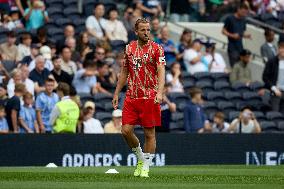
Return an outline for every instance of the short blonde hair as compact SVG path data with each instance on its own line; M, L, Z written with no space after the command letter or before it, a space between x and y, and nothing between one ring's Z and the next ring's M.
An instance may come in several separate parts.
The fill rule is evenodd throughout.
M144 18L140 18L136 20L135 26L135 30L138 30L138 27L140 23L148 23L149 24L150 23L148 19Z

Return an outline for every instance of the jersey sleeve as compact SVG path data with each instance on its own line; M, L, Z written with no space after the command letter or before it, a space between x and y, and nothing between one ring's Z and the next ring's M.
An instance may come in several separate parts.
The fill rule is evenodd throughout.
M164 53L164 49L161 47L163 46L157 45L156 52L155 56L157 65L166 65L166 62Z

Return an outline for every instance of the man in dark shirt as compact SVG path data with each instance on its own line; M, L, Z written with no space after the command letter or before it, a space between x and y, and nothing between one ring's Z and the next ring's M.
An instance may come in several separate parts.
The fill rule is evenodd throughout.
M206 117L206 115L201 105L203 101L202 98L202 90L198 88L194 87L195 88L191 88L190 91L191 101L188 102L184 110L184 127L186 132L195 133L203 133L209 131L211 127L210 128L210 124Z
M44 57L41 55L40 55L36 57L35 61L36 65L34 69L31 72L29 77L33 82L34 80L35 85L35 89L36 93L37 93L41 92L45 90L44 85L46 80L49 76L50 75L50 71L44 67L45 61Z
M18 133L19 130L18 125L18 120L21 103L20 102L20 97L25 93L26 89L24 84L20 83L15 85L14 96L8 100L7 104L5 108L7 121L9 128L9 130L15 133Z
M61 66L60 61L62 61L60 57L58 56L56 56L52 58L52 60L54 68L51 72L51 73L58 84L60 82L66 83L70 86L71 86L73 78L73 77L66 72L61 69Z
M114 92L115 88L115 82L111 76L112 76L112 73L109 72L109 64L108 66L105 62L99 61L97 63L97 70L98 72L97 81L99 84L99 92L105 93L110 95Z
M227 17L225 21L222 33L228 37L228 50L229 60L232 67L239 59L240 52L243 50L243 45L242 40L243 38L247 38L251 39L251 34L246 33L246 22L245 17L247 16L249 9L247 5L245 4L241 4L233 15Z

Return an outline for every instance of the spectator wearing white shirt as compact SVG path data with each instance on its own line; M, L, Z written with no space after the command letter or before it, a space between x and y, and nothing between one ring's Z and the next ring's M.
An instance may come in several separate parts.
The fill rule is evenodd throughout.
M96 42L96 41L101 40L107 40L107 36L105 30L107 23L106 19L103 18L105 11L104 5L101 3L97 3L94 8L94 15L89 16L86 21L86 27L88 32L91 37L91 42L97 43Z
M81 130L82 128L83 133L88 134L103 134L104 132L104 130L102 126L100 121L97 119L93 118L95 111L95 103L90 101L87 101L84 106L83 113L83 124Z
M169 72L166 76L166 82L171 84L169 90L169 92L179 92L183 93L184 91L184 90L182 82L182 76L181 67L179 63L178 62L174 62L171 66L170 74Z
M17 56L16 60L19 61L20 61L26 56L30 56L31 54L31 43L32 41L31 34L27 32L27 33L22 34L21 38L20 39L21 43L18 46Z
M107 35L111 42L112 41L122 41L125 43L127 43L128 39L127 37L127 33L126 29L123 24L119 19L118 21L118 13L117 9L111 9L109 12L108 17L109 15L109 20L107 20L107 24L105 28Z
M192 44L190 48L184 51L184 55L183 57L186 69L186 71L192 74L196 73L197 72L204 72L208 71L208 68L203 61L204 61L204 59L201 51L202 47L202 43L200 39L195 39Z
M212 130L211 128L213 134L214 133L228 133L228 130L230 126L231 125L223 120L225 120L225 116L224 113L220 112L216 112L213 119Z
M256 119L254 113L247 107L243 109L244 110L240 113L239 117L233 120L229 128L228 129L229 132L240 133L259 133L261 132L261 128L260 125Z
M7 87L8 97L10 98L15 95L14 94L15 85L18 83L23 83L25 86L27 91L33 95L34 95L34 82L28 78L29 76L29 71L27 66L25 65L21 65L19 69L14 69L11 74L12 74L12 78L9 81Z
M74 75L77 71L77 66L75 62L71 60L72 56L72 53L70 48L66 46L62 49L61 56L61 60L62 58L61 65L61 69L69 74L69 75L74 76Z
M213 43L209 41L208 40L205 44L206 50L206 54L204 58L209 65L209 72L220 72L227 73L228 71L226 67L226 63L225 63L224 59L220 53L215 52L215 43Z

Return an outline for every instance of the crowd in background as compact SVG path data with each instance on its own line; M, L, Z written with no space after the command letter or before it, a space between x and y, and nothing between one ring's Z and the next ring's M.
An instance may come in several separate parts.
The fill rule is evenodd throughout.
M212 120L209 120L202 107L204 103L202 90L194 86L189 92L184 88L183 73L193 74L201 72L222 73L230 74L230 83L243 82L248 86L253 83L251 71L247 65L251 62L251 54L249 50L243 48L241 42L243 37L251 38L250 34L245 34L246 27L243 19L249 14L258 14L269 9L263 5L264 1L246 1L238 7L235 16L227 17L225 21L223 32L229 39L229 47L228 51L231 67L226 64L224 57L216 51L214 42L200 39L193 39L191 30L185 29L180 37L180 41L176 44L170 37L169 27L160 25L161 18L165 16L165 10L162 1L131 1L132 6L126 6L121 15L117 8L111 8L106 13L104 3L96 3L93 10L93 14L88 16L85 21L85 30L76 36L75 27L72 23L64 25L64 37L58 40L50 39L47 35L47 30L45 26L50 20L44 1L37 0L25 1L0 1L1 17L0 27L7 28L6 39L0 46L1 61L0 68L1 73L0 84L0 133L52 133L55 121L52 113L58 102L62 101L65 95L59 95L57 87L63 85L68 97L74 101L80 109L80 113L75 132L80 133L120 133L122 112L121 108L112 112L112 119L104 125L95 117L96 111L96 104L92 101L80 103L80 97L88 95L103 94L112 98L124 59L123 49L128 42L135 40L134 25L136 19L143 16L149 18L151 26L151 38L164 48L167 65L167 69L164 101L161 105L163 121L160 131L169 131L171 114L177 111L177 105L167 96L171 93L183 93L189 95L191 99L184 108L184 128L186 132L211 133L230 133L234 132L255 133L261 132L260 126L252 110L245 106L239 116L230 123L225 122L225 113L217 112ZM205 18L212 11L221 10L222 15L236 7L236 1L207 1L201 0L191 1L185 0L178 3L171 2L171 12L170 19L174 21L199 21ZM276 94L278 102L275 101L274 110L283 112L283 80L280 76L271 82L268 78L275 73L274 68L267 68L263 77L267 88ZM267 30L264 35L268 43L261 47L265 64L277 56L277 50L283 54L283 43L279 43L279 48L273 46L274 32ZM234 31L234 18L243 26ZM19 35L14 29L25 28L25 32ZM265 93L265 89L259 91L260 96ZM276 6L281 8L281 1ZM279 73L283 72L282 66Z

